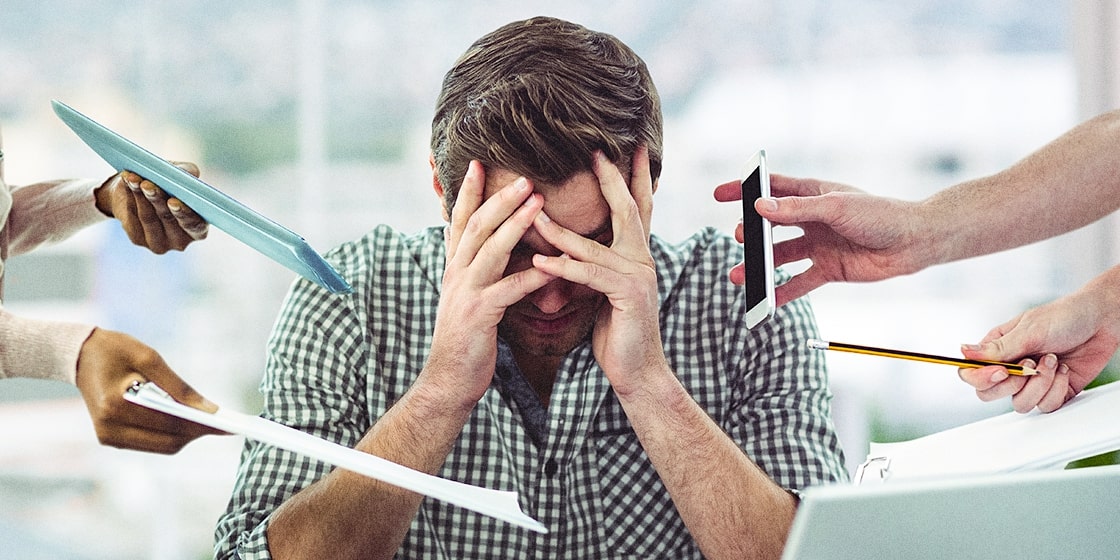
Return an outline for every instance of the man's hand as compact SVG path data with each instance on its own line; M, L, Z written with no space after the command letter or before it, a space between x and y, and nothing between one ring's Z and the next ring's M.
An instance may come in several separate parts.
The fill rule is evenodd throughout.
M1117 309L1116 279L1120 276L1120 267L1115 267L1096 278L1078 291L1047 304L1031 309L990 331L979 344L961 347L967 358L1008 362L1031 356L1042 356L1037 363L1032 359L1025 360L1025 364L1039 370L1039 375L1028 377L1008 375L1004 368L997 366L960 370L960 377L975 388L980 400L991 401L1010 396L1015 410L1022 413L1028 412L1036 407L1043 412L1050 412L1059 408L1079 392L1100 373L1120 346L1120 313Z
M923 246L915 232L917 204L867 194L848 186L809 179L801 179L771 174L772 197L755 201L755 209L775 225L798 226L803 232L802 236L777 243L774 249L775 267L810 258L812 266L775 290L779 307L829 282L871 282L915 272L933 260L925 255L930 247ZM713 196L720 201L741 201L740 182L734 181L717 186ZM740 263L729 272L731 281L741 285L744 280L744 267ZM735 237L741 242L745 239L741 221L736 228Z
M124 400L123 396L134 382L152 381L181 403L210 412L216 411L217 407L202 397L172 371L156 351L139 341L125 334L96 328L80 349L77 368L76 383L88 408L99 440L102 444L122 448L173 455L189 442L202 435L224 433L217 430L139 406Z
M97 208L107 215L118 219L129 238L134 244L145 247L158 255L171 250L181 251L193 241L205 239L208 232L208 224L192 210L177 199L168 197L158 186L130 171L124 171L109 179L94 192ZM193 163L175 162L175 165L197 177L200 171Z
M669 371L660 339L659 318L659 298L656 272L649 247L649 239L653 186L649 168L648 153L644 147L635 152L629 187L617 168L600 152L596 153L593 169L611 212L613 240L609 248L552 222L543 212L537 218L535 227L545 240L565 253L558 257L534 255L534 266L547 273L591 288L606 295L607 303L600 311L594 328L592 342L595 356L617 393L625 394L642 388L642 374Z
M505 276L511 253L543 207L543 197L533 192L531 183L523 177L504 187L484 202L485 171L479 161L472 161L458 195L449 226L446 230L447 260L429 360L421 379L445 396L457 396L462 406L473 407L489 385L496 363L497 328L507 308L546 284L551 278L547 273L531 268Z

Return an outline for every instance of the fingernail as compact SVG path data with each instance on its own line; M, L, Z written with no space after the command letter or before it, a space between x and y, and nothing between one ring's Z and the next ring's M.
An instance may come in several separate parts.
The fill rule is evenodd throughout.
M170 211L177 214L181 213L182 209L181 203L176 199L168 199L167 205Z
M773 212L778 210L778 204L776 199L770 198L761 198L761 205L762 209L768 211Z
M1057 357L1053 354L1046 354L1041 360L1041 367L1052 368L1057 365Z
M218 405L205 398L203 398L200 404L203 410L211 412L215 412L219 409Z
M546 223L550 223L551 221L550 217L542 210L542 211L538 213L537 217L541 222Z
M139 190L139 184L131 179L126 177L122 177L129 189L135 192Z
M1000 382L1008 378L1010 376L1006 372L1002 371L996 371L991 375L990 380L991 382L996 383Z
M516 180L515 187L517 191L524 191L528 189L529 185L527 179L523 177Z
M146 197L152 198L156 195L156 191L154 187L141 186L141 189Z
M981 346L976 344L961 344L960 348L963 351L977 351L981 349Z

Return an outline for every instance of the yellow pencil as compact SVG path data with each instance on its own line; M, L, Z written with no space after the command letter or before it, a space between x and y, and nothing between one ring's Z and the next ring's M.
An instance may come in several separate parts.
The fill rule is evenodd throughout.
M1038 375L1039 371L1022 365L1000 362L946 357L906 351L894 350L811 339L807 343L810 348L825 350L833 350L861 354L894 358L948 365L954 365L961 368L978 368L991 365L1003 366L1011 375L1026 376Z

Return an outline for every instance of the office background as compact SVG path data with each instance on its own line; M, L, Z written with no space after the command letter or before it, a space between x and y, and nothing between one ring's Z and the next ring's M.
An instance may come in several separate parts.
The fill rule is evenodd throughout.
M875 193L917 200L960 180L998 171L1091 115L1120 106L1120 2L1083 0L798 0L557 2L526 0L400 2L385 0L113 1L5 0L0 6L0 114L9 184L69 176L104 177L111 171L51 114L49 99L60 99L169 158L198 162L207 181L304 235L320 252L384 222L408 231L440 222L438 202L428 187L427 138L431 111L443 73L472 40L501 24L540 13L562 17L620 36L646 60L661 91L666 117L666 163L654 215L654 230L675 239L708 224L730 231L738 219L738 206L713 202L712 187L737 177L744 159L757 148L767 148L774 172L842 181ZM239 438L205 438L170 458L99 447L75 389L45 382L0 380L0 558L209 558L212 528L228 497L241 445ZM173 368L216 403L255 413L266 337L292 274L217 230L184 253L157 257L131 245L113 222L89 229L66 243L9 261L4 305L25 315L87 322L130 333L159 350ZM949 355L1025 308L1056 298L1120 259L1114 218L1072 234L1003 254L938 267L914 276L872 284L826 287L811 295L824 338ZM918 436L1010 410L1006 402L981 404L948 366L904 363L863 356L829 355L838 425L852 469L865 457L867 441Z

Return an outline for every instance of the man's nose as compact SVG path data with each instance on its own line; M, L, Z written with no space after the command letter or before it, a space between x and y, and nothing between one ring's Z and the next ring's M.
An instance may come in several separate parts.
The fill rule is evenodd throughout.
M537 290L530 295L530 300L537 309L543 313L548 314L558 313L570 300L570 282L557 278Z

